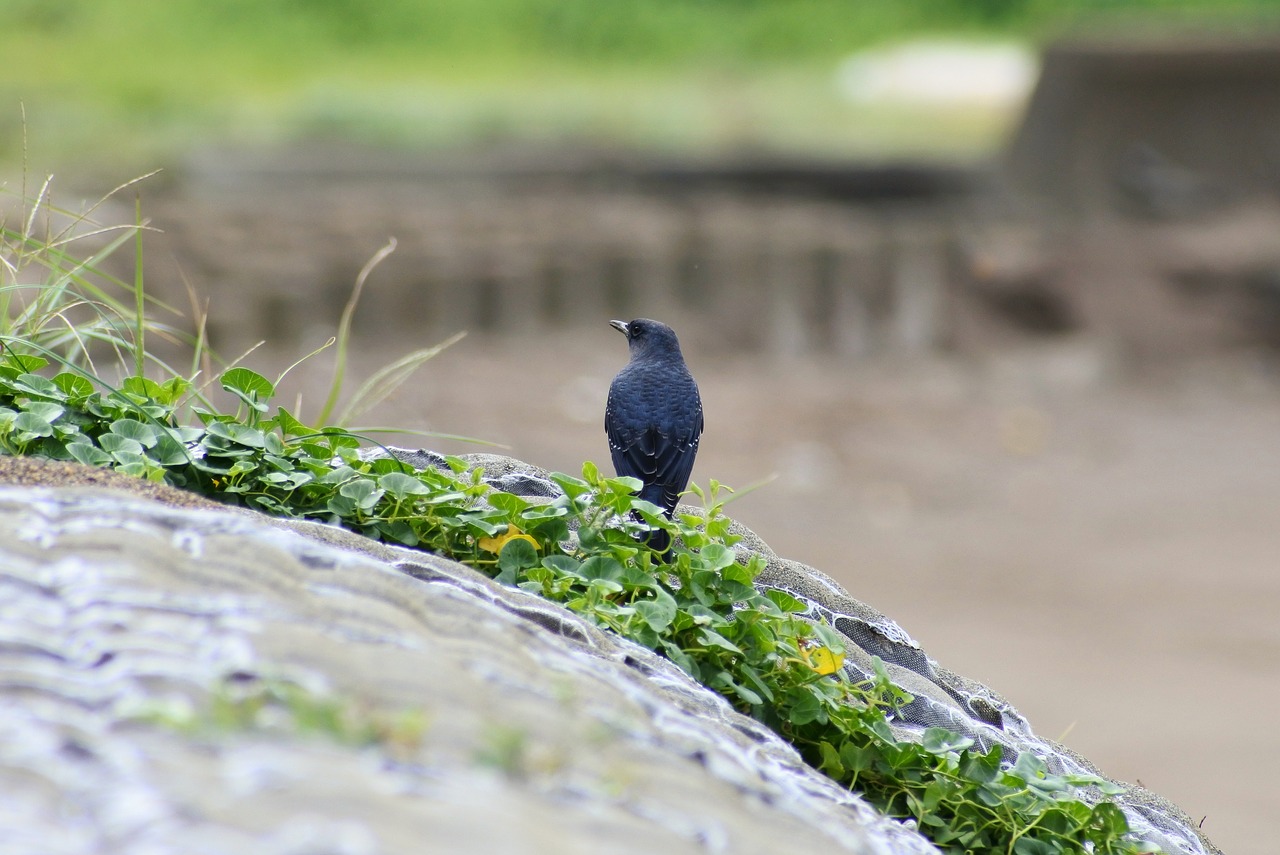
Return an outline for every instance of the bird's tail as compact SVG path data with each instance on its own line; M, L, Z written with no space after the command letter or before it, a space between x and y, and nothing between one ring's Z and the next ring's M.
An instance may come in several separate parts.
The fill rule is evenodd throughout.
M669 563L671 556L671 536L667 531L660 529L652 529L649 534L646 542L649 547L663 554L663 560Z
M638 540L656 551L662 553L663 561L669 563L672 557L671 546L672 539L670 534L665 530L657 528L651 528L647 535L639 535ZM633 510L632 515L635 520L643 522L643 518Z
M674 510L674 505L669 505L666 496L666 488L660 484L646 484L640 491L638 495L640 499L651 503L665 509L666 515L670 518Z

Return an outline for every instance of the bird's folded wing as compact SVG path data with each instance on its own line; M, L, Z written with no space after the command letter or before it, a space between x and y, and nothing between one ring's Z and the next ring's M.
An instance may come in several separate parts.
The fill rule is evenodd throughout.
M660 485L663 489L664 506L669 509L674 507L681 492L685 489L692 471L702 428L702 420L700 410L696 422L687 429L667 435L652 426L639 431L615 430L608 433L615 470L621 475L628 475L639 478L647 484Z

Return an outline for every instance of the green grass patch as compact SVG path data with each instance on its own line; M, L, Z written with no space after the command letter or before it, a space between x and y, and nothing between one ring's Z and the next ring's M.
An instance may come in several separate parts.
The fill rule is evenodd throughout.
M0 160L17 160L17 101L24 100L42 151L116 169L171 158L193 145L211 142L269 143L327 134L351 134L376 142L422 147L547 138L701 150L748 146L814 153L893 152L895 144L946 152L991 149L1007 126L1009 117L906 115L906 126L871 132L886 117L844 104L834 90L834 64L857 49L919 36L963 35L1037 42L1081 22L1108 33L1149 25L1255 29L1277 21L1276 4L1262 0L1086 0L1067 4L1041 0L896 0L890 3L852 3L845 0L497 0L470 3L453 0L323 0L271 3L248 0L3 0L0 4L0 51L7 63L0 90Z

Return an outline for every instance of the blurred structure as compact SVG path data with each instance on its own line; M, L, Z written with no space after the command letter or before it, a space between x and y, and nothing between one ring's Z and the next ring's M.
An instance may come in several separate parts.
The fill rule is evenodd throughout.
M1067 220L1064 229L1080 254L1062 271L1058 293L1077 308L1086 328L1118 340L1132 352L1151 354L1239 345L1280 346L1280 75L1280 38L1183 37L1138 40L1068 41L1047 49L1041 78L1021 127L1010 147L1003 171L1013 192L1035 201L1036 209Z
M1056 206L1087 210L1117 205L1138 214L1177 216L1202 212L1241 195L1280 190L1280 39L1253 41L1185 38L1155 41L1063 42L1045 52L1042 76L1025 119L1009 151L1008 170L1018 189L1046 198Z
M689 165L596 156L456 160L428 165L412 158L368 151L324 152L258 160L217 154L192 164L174 187L152 198L148 210L186 276L211 297L215 343L236 335L235 347L266 337L274 341L312 325L332 326L364 261L393 235L398 248L378 269L362 301L359 317L368 330L416 337L465 329L521 336L556 326L598 323L601 318L705 313L723 321L735 348L790 353L825 351L857 355L886 350L927 351L947 344L949 321L945 299L954 276L955 206L974 193L974 173L943 167L859 167L769 161ZM175 271L163 271L165 253L151 253L150 281L182 281Z
M961 106L969 109L996 108L1023 104L1037 77L1037 59L1030 49L1016 44L987 44L964 40L926 40L909 42L884 49L859 52L842 63L837 74L837 83L843 95L852 102L910 104L951 110Z
M394 235L399 246L371 278L358 318L366 333L422 339L463 329L513 336L620 316L699 317L725 336L711 348L857 356L987 347L1014 340L1083 332L1140 356L1261 342L1280 345L1280 42L1066 43L1050 48L1025 121L1000 167L923 164L830 164L761 158L706 162L670 162L589 151L489 153L435 159L359 149L292 151L284 155L206 152L192 159L173 184L147 198L148 213L166 233L148 260L150 283L191 281L211 298L213 344L229 352L264 338L287 347L311 327L333 328L362 264Z

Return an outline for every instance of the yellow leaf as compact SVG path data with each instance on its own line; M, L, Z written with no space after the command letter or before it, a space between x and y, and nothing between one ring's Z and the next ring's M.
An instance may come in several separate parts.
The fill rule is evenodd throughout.
M539 543L531 536L522 532L516 525L509 524L505 533L479 539L478 545L481 549L494 554L499 554L504 546L512 540L519 539L529 542L535 550L539 550Z
M843 653L836 653L827 647L819 645L811 639L807 639L801 642L799 650L806 663L819 674L824 676L834 674L842 668L845 657Z

